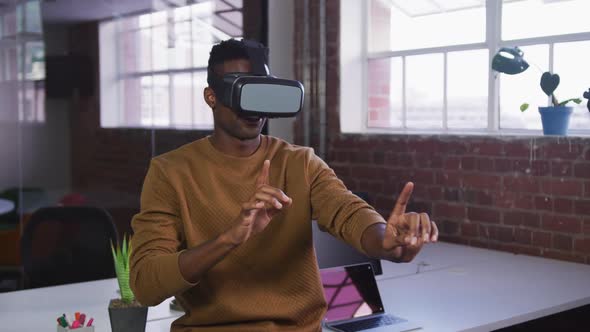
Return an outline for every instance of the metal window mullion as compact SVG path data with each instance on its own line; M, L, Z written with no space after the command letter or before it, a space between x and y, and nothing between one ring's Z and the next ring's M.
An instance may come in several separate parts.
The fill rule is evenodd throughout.
M168 102L169 106L169 110L168 114L169 120L169 126L172 127L174 126L174 112L175 102L174 85L175 77L176 76L171 73L168 75L169 79L168 89L169 91L169 98Z
M549 44L549 62L548 60L549 66L549 71L550 73L554 73L554 43L552 42L550 43ZM551 96L548 96L548 104L549 106L553 105L552 98ZM556 98L554 94L551 95Z
M191 103L190 122L191 120L190 127L195 129L195 109L196 111L195 102L195 92L196 94L194 83L194 72L190 72L190 89ZM194 27L193 20L193 13L191 8L191 13L189 21L190 45L190 58L191 68L194 68L195 63L194 62L195 55L194 52L194 48L196 43L194 43L194 35L193 31Z
M476 43L456 45L451 45L435 47L416 49L393 51L372 52L367 55L370 60L376 59L397 57L418 55L438 53L448 52L463 51L479 49L484 49L489 46L484 42L481 43Z
M494 0L486 0L486 42L488 50L488 59L490 62L499 46L501 39L501 20L502 2ZM488 66L488 107L487 111L488 115L488 132L498 132L500 128L499 123L500 112L499 107L499 81L495 78L495 74L491 68L491 66Z
M445 132L448 128L448 52L444 52L443 55L443 111L443 129Z
M326 102L326 31L325 27L326 25L326 14L325 12L326 0L320 0L319 5L319 56L318 63L319 67L318 71L319 89L319 123L320 121L319 135L320 139L319 144L319 151L321 159L326 157L326 119L327 115Z
M401 56L402 62L402 128L407 129L407 93L406 74L407 70L406 65L406 56Z
M310 64L309 55L310 50L309 43L310 45L309 36L310 31L309 26L309 0L304 0L303 3L303 46L302 51L303 55L302 57L303 61L302 70L304 85L306 87L305 91L303 119L304 142L304 146L310 146L311 120L310 111L311 113L310 104L310 89L311 89L309 68Z
M368 12L369 1L363 1L362 8L361 6L363 21L364 23L361 28L362 29L361 33L363 38L361 38L361 55L362 59L361 63L362 65L361 72L362 82L365 82L361 86L362 108L360 114L360 119L362 126L361 128L366 132L369 128L368 120L369 116L369 111L368 80L368 69L370 60L368 57L368 40L370 25L371 27L370 19Z

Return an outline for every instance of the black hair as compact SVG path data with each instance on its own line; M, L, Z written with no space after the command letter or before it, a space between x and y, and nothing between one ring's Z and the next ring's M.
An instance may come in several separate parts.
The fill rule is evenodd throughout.
M241 40L237 40L232 38L232 39L225 40L213 46L210 53L207 70L207 81L210 87L214 86L213 76L219 75L215 71L215 66L222 64L227 61L241 59L249 60L250 58L247 49L247 45Z

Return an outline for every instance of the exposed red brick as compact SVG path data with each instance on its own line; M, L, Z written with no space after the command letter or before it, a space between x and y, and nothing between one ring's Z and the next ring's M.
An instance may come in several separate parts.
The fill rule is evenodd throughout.
M503 145L499 142L477 142L470 145L469 152L473 154L482 155L499 156L503 155Z
M539 210L552 211L553 209L553 200L551 197L547 196L535 196L534 201L535 204L535 208Z
M574 202L574 207L576 215L577 214L588 216L590 216L590 200L578 200Z
M515 142L513 143L508 143L504 144L504 154L508 157L513 157L520 158L524 156L530 155L530 150L531 148L529 143L527 142Z
M468 145L467 140L455 140L451 141L441 141L440 144L441 151L449 155L462 155L466 153L468 149Z
M438 185L445 186L460 187L462 183L462 177L460 173L456 172L438 172L440 173L436 173L436 182L434 182Z
M555 251L544 251L542 255L544 257L553 259L569 261L579 263L585 263L585 258L584 256L566 253Z
M470 221L477 221L491 223L500 223L501 218L500 217L500 212L497 210L488 208L476 207L468 207L468 217Z
M570 198L555 198L553 204L554 211L555 213L566 214L572 214L574 209L574 200Z
M584 196L586 197L590 197L590 181L588 181L585 183Z
M414 157L416 167L423 168L434 168L441 169L443 164L442 157L436 155L420 153L421 154L416 154L415 159Z
M496 175L478 174L464 174L463 177L463 182L465 187L470 188L475 188L491 190L499 190L501 187L501 176Z
M482 172L494 172L495 170L495 163L494 159L490 158L478 158L477 161L477 169Z
M552 234L548 232L546 232L534 231L532 235L532 245L543 248L551 248L552 246Z
M514 232L514 238L516 242L522 244L526 245L530 245L532 242L532 231L525 229L516 228Z
M531 174L535 175L536 176L546 176L551 174L551 169L550 164L548 161L542 160L533 160L531 164Z
M575 143L567 144L547 144L543 145L540 149L540 158L549 159L553 159L574 160L578 158L582 155L583 146Z
M551 161L551 172L552 176L559 177L568 177L573 175L573 163L570 161Z
M443 163L443 169L445 170L449 170L453 171L458 170L461 168L461 159L457 157L453 156L450 156L446 158Z
M541 218L540 215L533 212L511 211L504 211L503 214L503 223L507 225L521 226L532 227L536 228L539 227Z
M589 236L584 238L575 240L574 249L577 253L578 252L586 254L590 254L590 240Z
M571 236L559 234L554 234L553 237L553 246L555 249L567 251L571 251L573 246L573 239Z
M542 181L542 192L548 194L560 196L582 196L584 188L582 182L578 180L569 180L561 178L559 179L546 179Z
M477 168L477 161L475 157L470 156L466 156L461 159L461 166L462 170L470 171L472 170L476 170Z
M440 153L439 141L434 139L420 140L415 139L408 142L408 147L409 151L413 152L428 153L433 154Z
M462 236L473 237L477 237L479 233L478 232L478 225L473 223L462 223L461 226L461 234Z
M534 209L534 196L530 195L521 195L515 199L514 203L514 207L520 209L525 209L527 210Z
M443 234L448 235L457 235L459 231L459 223L449 220L443 220L438 222L437 221L437 226L440 225L440 230Z
M542 227L544 230L560 232L567 233L573 233L575 234L580 232L582 223L580 219L575 217L554 215L547 214L542 216Z
M504 186L505 190L513 192L539 193L540 188L540 183L539 178L531 176L523 176L515 175L517 176L511 175L513 176L504 176L503 180L504 182Z
M496 159L495 162L495 171L497 171L499 173L504 173L511 172L513 169L512 165L512 161L508 159Z
M462 204L453 204L438 202L434 204L434 217L438 219L445 218L452 218L455 220L459 220L465 218L466 214L466 207Z

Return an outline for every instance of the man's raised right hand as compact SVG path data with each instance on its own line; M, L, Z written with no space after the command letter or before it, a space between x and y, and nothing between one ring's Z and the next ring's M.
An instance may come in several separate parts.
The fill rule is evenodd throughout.
M252 236L264 230L268 225L274 216L292 204L292 199L279 189L269 185L269 178L270 160L265 160L263 164L262 170L256 181L256 190L248 202L243 203L240 214L235 221L235 225L224 234L230 242L235 245L239 245L243 243Z

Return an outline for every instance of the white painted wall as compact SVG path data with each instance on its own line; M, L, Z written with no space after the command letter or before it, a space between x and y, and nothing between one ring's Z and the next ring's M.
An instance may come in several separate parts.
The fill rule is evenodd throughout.
M294 0L268 0L269 21L268 27L269 31L270 65L272 74L278 77L288 79L294 79L293 62L293 26ZM269 123L269 135L279 137L289 142L293 142L293 130L294 118L287 118L285 119L271 119Z

